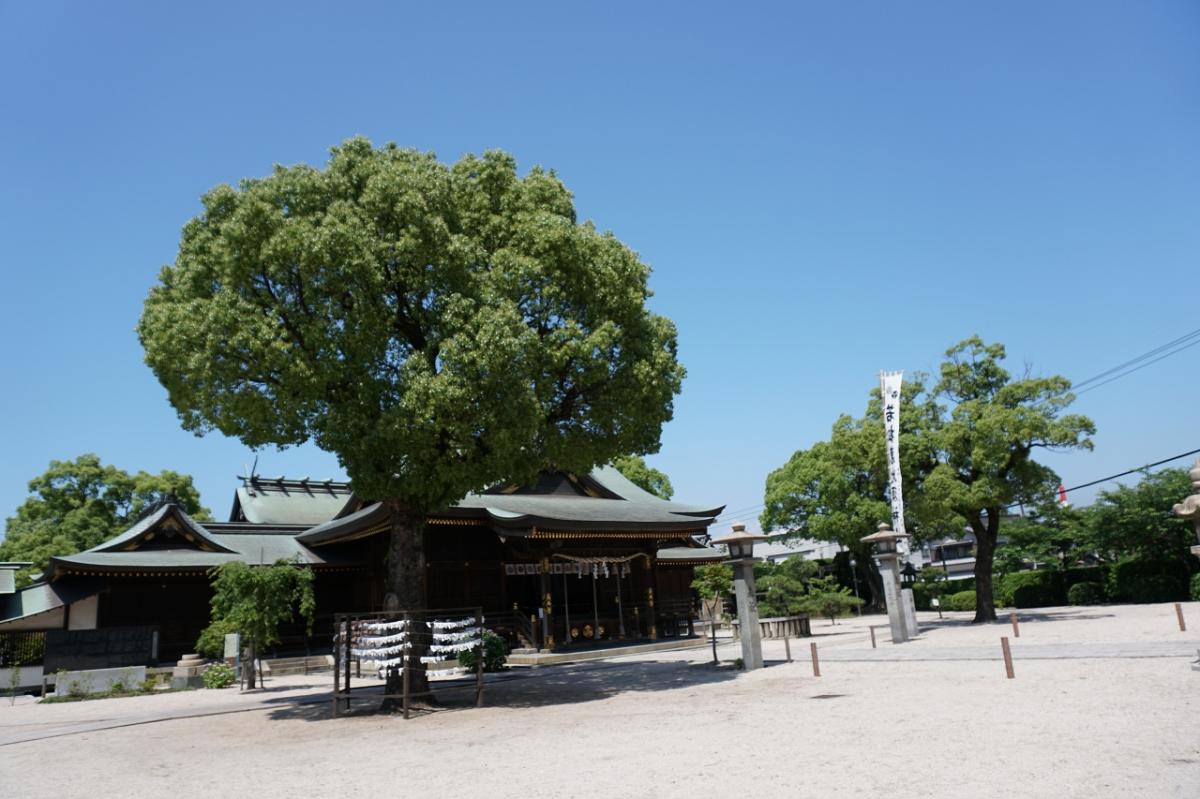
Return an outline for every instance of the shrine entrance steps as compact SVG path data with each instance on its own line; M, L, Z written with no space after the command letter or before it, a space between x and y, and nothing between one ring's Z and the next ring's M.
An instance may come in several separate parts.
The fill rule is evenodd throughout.
M706 643L705 638L697 637L618 645L613 645L591 649L567 649L549 652L524 649L514 650L508 655L507 662L509 666L532 666L553 665L623 656L692 649L705 647Z

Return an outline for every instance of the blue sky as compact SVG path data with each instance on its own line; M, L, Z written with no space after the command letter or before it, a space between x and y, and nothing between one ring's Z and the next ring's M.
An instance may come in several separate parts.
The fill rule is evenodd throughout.
M276 4L0 3L0 514L10 515L47 462L91 451L125 469L189 471L216 514L227 513L235 477L254 456L235 440L185 434L148 367L133 332L143 299L207 188L268 172L273 163L323 163L329 146L355 134L434 151L445 161L495 146L512 152L523 166L553 167L575 193L579 212L628 243L653 267L654 309L675 319L688 378L653 464L669 473L682 500L725 503L753 522L767 472L825 435L839 412L861 413L880 368L933 371L946 347L973 333L1007 344L1012 368L1084 379L1197 327L1195 264L1200 242L1200 7L1192 2L644 4ZM1198 347L1081 396L1076 408L1098 423L1095 452L1050 456L1068 486L1198 447ZM336 459L311 447L259 454L262 474L339 476Z

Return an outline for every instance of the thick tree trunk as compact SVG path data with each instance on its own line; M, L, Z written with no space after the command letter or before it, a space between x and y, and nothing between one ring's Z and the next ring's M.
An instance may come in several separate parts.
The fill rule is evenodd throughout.
M973 623L994 622L996 618L993 595L993 584L992 577L1001 508L988 508L985 519L979 514L968 520L976 539L976 559L974 571L976 590L976 612Z
M865 582L869 592L869 608L879 611L886 610L883 586L883 579L875 560L869 552L858 557L859 568L864 572Z
M399 499L390 499L386 501L389 512L390 534L386 568L386 589L389 595L384 606L394 606L403 611L417 611L426 609L424 537L426 518L424 513L416 512ZM420 659L429 651L428 627L421 618L415 621L409 630L414 637L408 660L403 667L409 670L409 689L411 693L423 693L429 690L426 670ZM402 690L402 677L400 673L389 674L385 694L399 694ZM400 708L400 700L385 701L383 710L390 711ZM422 704L428 703L430 697L417 697Z

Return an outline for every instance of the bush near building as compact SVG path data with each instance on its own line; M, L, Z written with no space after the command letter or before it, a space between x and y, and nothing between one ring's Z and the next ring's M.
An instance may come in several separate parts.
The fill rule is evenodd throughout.
M976 592L973 590L967 590L947 595L942 600L942 605L943 609L953 611L974 611L976 606Z
M1089 582L1080 582L1070 587L1067 596L1068 604L1076 606L1083 605L1097 605L1103 603L1107 597L1103 583Z
M1200 601L1200 572L1192 577L1190 589L1190 593L1192 601Z

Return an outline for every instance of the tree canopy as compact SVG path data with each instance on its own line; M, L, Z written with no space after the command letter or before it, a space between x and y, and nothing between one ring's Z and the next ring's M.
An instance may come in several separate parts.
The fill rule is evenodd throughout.
M530 479L548 465L579 473L624 454L655 452L683 378L673 322L647 310L649 268L615 236L577 219L572 195L555 174L536 167L520 177L514 158L498 150L465 157L448 167L431 154L353 138L334 148L326 168L278 166L266 177L216 187L203 197L203 212L185 225L176 262L163 268L144 305L137 330L148 360L186 429L202 434L216 429L253 447L297 445L308 440L337 455L359 495L385 501L389 511L388 588L402 608L423 608L423 531L426 515L492 483Z
M199 519L208 519L208 510L202 506L191 476L168 470L153 474L142 471L132 474L111 465L104 465L96 454L85 454L69 461L51 461L48 470L28 483L30 495L7 522L5 538L0 544L0 560L33 562L34 566L17 572L18 583L24 585L47 568L51 557L69 555L93 547L129 528L147 511L165 499L172 498L189 514Z
M647 465L645 461L641 456L631 455L617 457L613 462L613 466L632 482L644 490L665 500L669 500L673 495L673 488L667 475L661 471Z
M1066 377L1013 377L1002 365L1005 348L973 336L948 349L937 381L930 390L923 375L916 375L905 384L900 411L900 454L904 488L906 528L919 540L945 536L959 538L965 525L976 538L977 622L995 619L991 587L994 552L1004 510L1020 501L1035 501L1053 491L1058 475L1032 458L1039 449L1090 448L1095 427L1089 418L1064 412L1074 398ZM844 542L850 549L880 521L890 518L886 487L886 460L879 394L876 388L862 420L844 416L835 423L831 439L799 452L768 477L762 529L788 529L806 537Z
M1170 508L1192 492L1191 480L1185 469L1164 469L1153 473L1144 473L1140 481L1134 486L1119 485L1114 489L1102 491L1095 502L1085 511L1084 520L1089 546L1104 559L1113 560L1125 556L1134 556L1157 561L1190 561L1189 547L1196 542L1192 523L1173 514Z
M673 323L646 310L648 267L614 236L577 221L571 194L553 173L536 168L521 178L512 157L496 150L446 166L430 154L355 138L334 149L325 169L277 166L270 176L217 187L203 197L204 212L185 226L177 258L149 294L137 329L149 362L187 429L200 433L215 429L255 447L296 445L311 440L337 455L360 494L403 498L411 508L437 509L494 482L531 477L548 464L581 472L621 454L655 451L682 379Z

